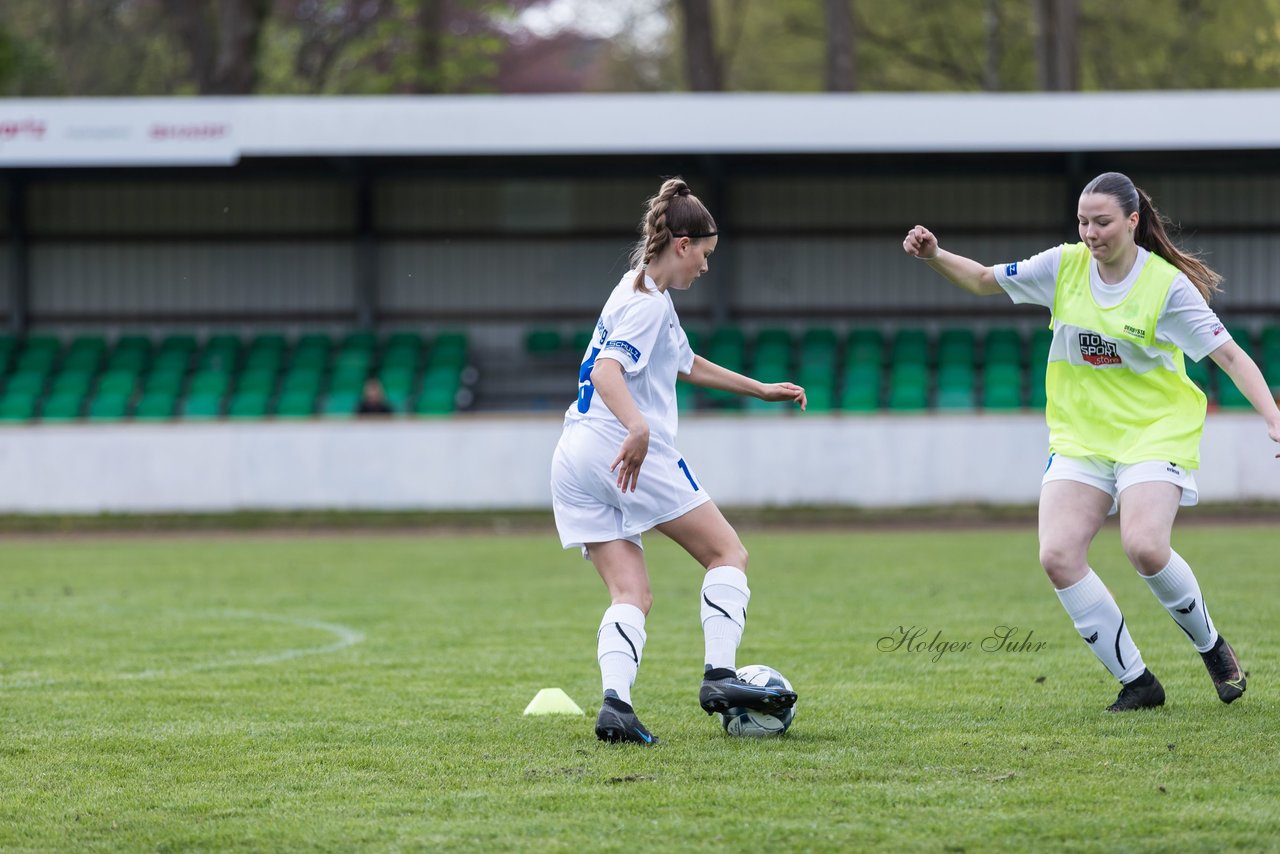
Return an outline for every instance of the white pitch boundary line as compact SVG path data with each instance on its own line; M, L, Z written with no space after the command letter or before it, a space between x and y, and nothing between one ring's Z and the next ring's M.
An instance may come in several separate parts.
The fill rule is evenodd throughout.
M93 677L43 680L0 680L0 691L7 690L106 681L129 681L161 678L238 666L264 666L308 656L335 653L365 641L365 633L343 625L304 618L250 611L212 611L208 616L244 619L288 624L329 633L337 638L335 642L321 646L293 648L252 658L235 658L217 659L180 668L149 670L130 673L104 674Z

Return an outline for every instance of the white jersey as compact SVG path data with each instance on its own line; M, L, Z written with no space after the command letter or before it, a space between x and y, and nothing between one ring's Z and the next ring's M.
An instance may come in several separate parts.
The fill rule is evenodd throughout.
M1232 338L1200 293L1183 273L1175 277L1157 320L1155 335L1157 341L1175 346L1187 356L1197 362ZM1026 260L993 266L996 281L1015 302L1039 305L1052 309L1063 248L1059 246L1044 251ZM1123 281L1113 285L1103 282L1099 274L1096 259L1091 258L1089 264L1091 291L1099 306L1109 308L1118 304L1126 297L1143 269L1150 252L1138 246L1138 256L1132 268Z
M649 426L651 438L673 446L678 424L676 392L677 374L691 372L694 356L669 294L658 290L652 279L645 277L646 291L635 291L636 271L630 271L623 277L606 302L596 325L596 332L585 353L580 367L578 400L566 411L566 421L591 421L597 427L615 426L619 434L626 431L596 393L590 376L597 359L613 359L622 365L628 391Z

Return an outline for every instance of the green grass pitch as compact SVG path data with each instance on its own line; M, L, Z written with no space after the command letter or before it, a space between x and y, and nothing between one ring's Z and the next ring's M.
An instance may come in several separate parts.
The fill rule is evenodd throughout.
M1175 533L1175 544L1198 572L1212 613L1250 671L1250 691L1232 707L1220 705L1195 651L1123 558L1113 526L1098 537L1091 561L1118 598L1137 642L1169 693L1164 709L1120 716L1102 713L1118 688L1077 637L1036 563L1035 533L1028 527L981 530L747 532L753 601L739 664L765 662L787 674L801 696L790 734L764 741L731 739L696 707L701 658L697 566L659 535L646 538L655 598L635 701L644 721L663 741L653 749L598 744L591 732L599 691L594 635L606 596L590 565L546 535L474 536L421 535L27 538L0 543L0 850L895 850L1272 850L1280 836L1280 717L1276 712L1275 531L1261 526L1189 526ZM542 687L561 687L588 712L584 717L524 718L522 708ZM1014 627L1019 650L981 648L999 626ZM913 643L935 649L892 648L901 630L925 629Z

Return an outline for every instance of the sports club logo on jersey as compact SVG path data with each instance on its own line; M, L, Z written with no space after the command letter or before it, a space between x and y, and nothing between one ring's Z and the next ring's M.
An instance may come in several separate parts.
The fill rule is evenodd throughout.
M1005 269L1005 275L1008 277L1013 277L1017 275L1018 264L1016 262L1006 264Z
M633 362L638 362L641 356L641 351L626 341L614 339L610 341L605 345L605 349L616 349L621 351L629 356Z
M1081 333L1079 337L1081 357L1086 362L1096 367L1110 366L1122 364L1122 360L1118 354L1116 344L1093 333Z
M1211 328L1211 334L1216 337L1224 331L1225 327L1220 323L1215 323Z

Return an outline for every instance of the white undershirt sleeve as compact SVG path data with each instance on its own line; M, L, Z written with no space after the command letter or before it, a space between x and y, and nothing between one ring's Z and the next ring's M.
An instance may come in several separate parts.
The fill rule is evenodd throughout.
M992 266L996 281L1016 304L1032 304L1052 308L1063 247L1059 246L1044 251L1025 260Z

